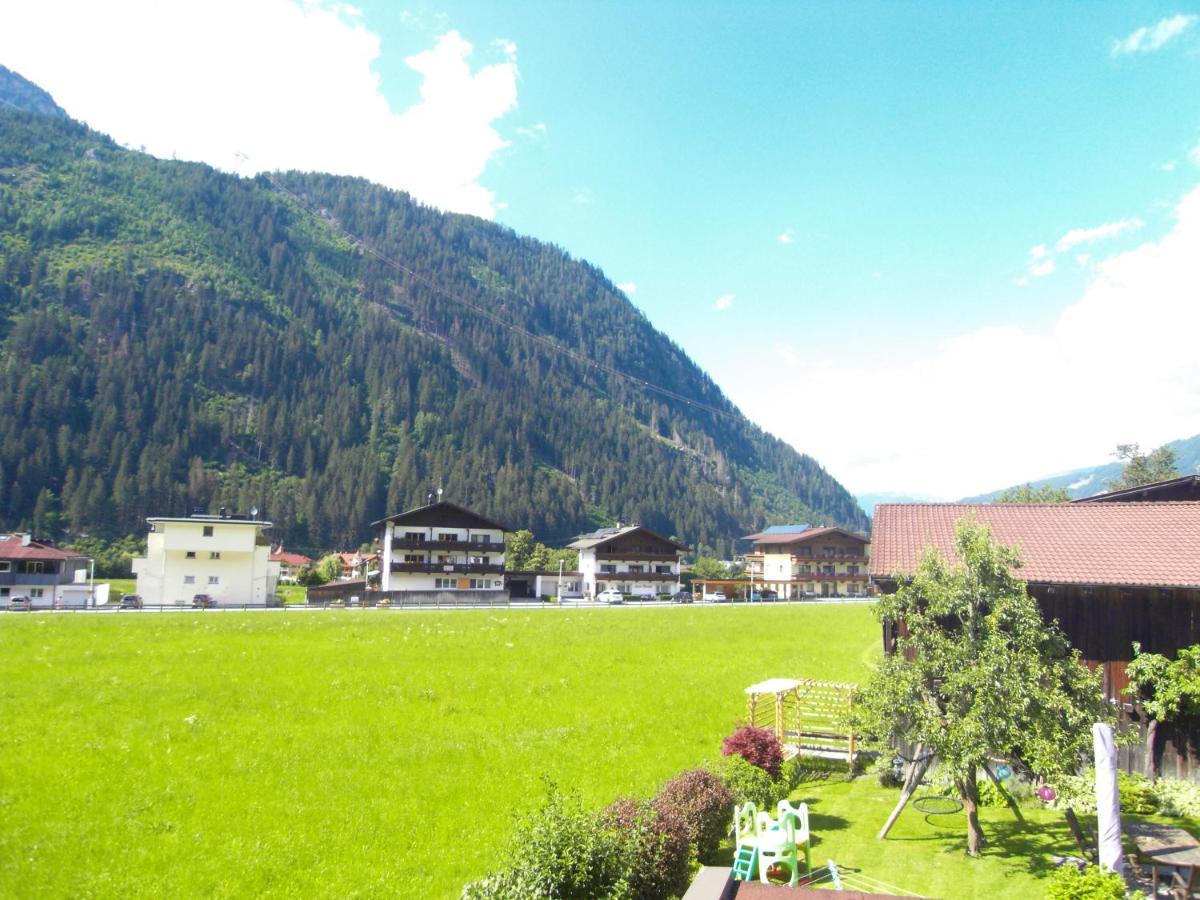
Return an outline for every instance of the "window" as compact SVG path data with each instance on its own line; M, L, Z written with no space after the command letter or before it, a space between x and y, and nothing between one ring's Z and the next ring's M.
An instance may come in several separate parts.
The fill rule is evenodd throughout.
M423 557L419 554L413 553L406 553L403 560L407 563L419 563L424 561Z
M44 595L44 588L31 588L30 593L31 599L41 599Z
M0 588L0 597L9 597L11 589L7 587L2 587L4 588Z
M628 566L628 573L643 573L643 565L638 565L632 564Z
M43 573L45 565L43 561L26 561L19 565L19 571L28 574L39 574Z
M811 547L800 547L798 553L799 556L811 558L813 554Z
M196 551L188 551L184 554L186 559L196 559Z
M670 565L655 565L655 571L659 574L672 574Z
M213 536L214 532L214 527L210 525L206 526L203 526L203 536L208 537Z
M823 573L829 575L835 574L835 567L832 565L823 565Z
M837 548L828 546L822 548L822 555L826 558L833 558L836 554Z
M457 583L456 579L450 578L435 578L435 588L439 590L449 590L457 588Z
M847 573L853 575L858 575L858 565L848 565L847 568Z
M470 581L470 589L484 589L488 586L486 580L473 578Z
M443 532L438 534L438 541L458 541L458 536L454 533L447 533Z
M405 532L404 539L408 541L419 542L424 542L425 538L424 534L420 532Z
M186 585L191 585L195 584L195 575L185 575L182 582Z
M7 561L0 561L0 573L6 573L11 571L11 562Z
M602 573L611 574L616 572L616 568L615 564L602 564L600 568Z
M805 564L800 565L799 569L800 573L805 574L810 574L812 570L811 564Z
M215 585L219 584L219 576L208 576L208 585Z
M210 560L220 560L221 556L220 552L216 551L212 552L211 551L209 556Z

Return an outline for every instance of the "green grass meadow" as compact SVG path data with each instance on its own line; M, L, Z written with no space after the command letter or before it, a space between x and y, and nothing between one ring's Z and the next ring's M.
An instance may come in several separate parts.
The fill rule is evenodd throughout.
M719 753L720 740L744 713L744 686L771 676L860 680L879 651L878 628L865 605L429 611L369 610L5 616L0 620L0 896L456 896L463 883L497 866L515 815L542 803L546 776L597 807L622 794L650 795L664 779Z

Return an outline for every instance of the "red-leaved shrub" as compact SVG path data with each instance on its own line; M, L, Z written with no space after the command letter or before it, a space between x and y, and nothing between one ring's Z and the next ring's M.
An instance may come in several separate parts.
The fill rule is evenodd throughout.
M617 829L622 835L628 869L627 880L632 896L641 900L665 900L682 895L687 890L690 880L690 848L687 830L675 815L655 807L651 802L620 797L601 813L601 822L607 827Z
M677 819L684 827L689 843L696 848L697 858L702 862L710 861L724 836L731 828L734 803L734 796L722 780L715 774L705 769L699 768L683 772L666 783L652 802L656 809Z
M737 729L722 742L722 755L727 756L737 754L751 764L765 771L776 781L779 777L783 759L780 744L775 734L771 730L747 726L742 726Z

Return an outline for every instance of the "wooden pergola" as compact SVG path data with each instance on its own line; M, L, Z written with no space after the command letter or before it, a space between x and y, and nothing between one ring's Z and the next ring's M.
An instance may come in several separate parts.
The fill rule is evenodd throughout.
M745 688L748 699L748 721L752 726L771 730L779 740L786 758L807 754L830 758L845 757L849 766L853 768L856 751L855 737L848 721L853 705L853 694L858 684L775 678Z

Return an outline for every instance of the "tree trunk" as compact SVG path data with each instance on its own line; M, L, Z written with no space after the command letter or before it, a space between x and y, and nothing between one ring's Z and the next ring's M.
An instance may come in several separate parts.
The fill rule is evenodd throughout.
M980 825L978 814L978 792L975 771L972 769L967 776L955 782L967 817L967 855L974 857L979 856L981 848L986 841Z
M1153 782L1157 780L1158 769L1156 763L1155 748L1158 725L1158 719L1152 717L1148 719L1146 745L1145 775Z
M926 753L924 745L919 743L914 752L914 756L908 767L900 799L877 836L881 840L885 838L921 781L932 762L932 755Z
M992 771L987 763L983 763L983 769L989 778L1006 802L1018 821L1024 825L1025 821L1018 805L1011 795L1005 788L1000 780Z

